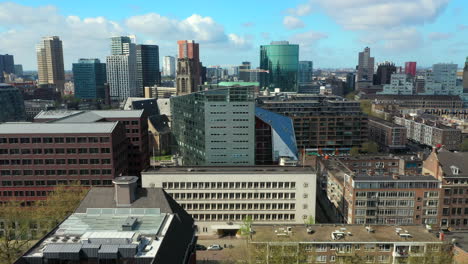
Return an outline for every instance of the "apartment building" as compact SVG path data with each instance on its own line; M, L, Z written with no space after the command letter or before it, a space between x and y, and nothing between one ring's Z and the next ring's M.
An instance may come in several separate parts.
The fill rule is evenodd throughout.
M394 116L394 123L400 125L407 127L407 138L421 144L434 147L439 146L443 146L449 150L458 150L462 140L461 130L446 126L440 123L436 117L427 114L417 115L418 116L408 115Z
M439 201L442 191L441 186L441 182L435 178L430 176L419 176L395 175L391 176L381 175L372 175L355 173L349 169L343 164L336 160L330 160L326 167L327 179L326 188L327 196L330 201L335 207L337 215L342 217L344 223L351 224L417 224L438 225L439 205Z
M310 217L315 217L316 193L316 173L309 167L252 166L248 167L189 167L157 168L142 172L142 187L147 188L162 188L178 202L195 220L200 235L227 234L234 235L240 228L246 218L251 217L254 222L260 224L301 224Z
M112 185L112 179L128 172L127 152L128 144L125 134L124 125L118 122L103 122L101 123L73 123L64 125L59 123L8 123L0 124L0 200L7 200L13 198L28 201L44 199L47 193L58 185L66 185L76 181L85 186L105 186Z
M257 106L267 110L273 112L292 118L296 136L297 146L300 149L325 149L347 151L354 146L361 146L368 138L368 120L367 115L363 114L360 108L359 102L353 101L349 101L337 96L328 96L312 94L298 94L284 93L279 95L269 96L261 96L257 98Z
M368 126L369 124L369 139L377 143L382 148L390 151L406 149L407 139L407 128L403 126L392 123L383 119L373 117L369 117Z
M423 173L431 175L435 177L442 182L443 193L441 191L439 220L441 228L462 229L468 229L468 167L467 163L468 159L468 152L450 152L444 149L436 150L435 148L434 150L427 159L423 162Z

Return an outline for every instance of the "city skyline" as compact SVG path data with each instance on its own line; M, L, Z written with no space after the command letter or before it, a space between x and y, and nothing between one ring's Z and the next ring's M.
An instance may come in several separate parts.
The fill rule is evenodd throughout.
M37 70L34 47L38 40L45 36L58 35L63 42L65 69L71 71L71 64L81 58L98 58L104 61L109 52L109 38L113 36L136 35L138 44L157 44L160 48L160 57L177 54L177 39L193 39L200 44L200 59L204 65L240 65L242 61L251 61L253 67L259 66L259 45L268 45L271 41L284 40L300 45L300 60L312 60L317 68L354 68L357 62L357 53L367 46L371 46L376 62L392 61L401 66L407 61L416 61L420 67L427 67L435 63L444 62L456 63L461 69L468 53L468 43L462 38L468 31L468 25L463 19L468 13L467 4L460 0L396 1L390 2L360 0L344 1L340 0L328 1L320 0L280 2L267 5L262 1L254 2L212 3L208 4L185 2L176 7L162 3L155 7L142 1L110 4L106 1L89 4L55 1L25 1L0 3L0 53L14 54L16 63L23 64L25 70Z

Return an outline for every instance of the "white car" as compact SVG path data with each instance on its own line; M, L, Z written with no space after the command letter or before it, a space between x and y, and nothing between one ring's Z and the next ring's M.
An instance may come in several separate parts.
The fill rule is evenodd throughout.
M207 250L221 250L223 249L220 245L216 244L214 244L209 246L208 246Z

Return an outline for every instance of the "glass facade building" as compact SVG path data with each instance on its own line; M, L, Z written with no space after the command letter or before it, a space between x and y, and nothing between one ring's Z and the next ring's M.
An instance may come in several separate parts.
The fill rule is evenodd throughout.
M101 63L99 59L80 59L78 63L73 63L72 67L74 79L75 95L77 98L84 99L104 99L105 95L105 90L104 85L107 81L106 74L106 63Z
M255 164L255 113L254 86L234 86L217 89L208 90L171 98L172 129L178 148L184 166L198 165L203 166L250 166Z
M25 111L23 97L19 89L13 86L6 84L0 84L0 122L7 122L20 121L25 120L26 116Z
M264 45L260 46L260 68L266 72L261 72L260 83L260 87L272 90L275 88L279 88L284 92L297 92L298 90L299 53L299 45L295 44L290 44L286 41L282 41L278 42L273 42L269 45Z
M159 54L159 47L156 45L136 45L136 53L138 93L140 96L144 96L144 87L148 87L160 84L160 77Z

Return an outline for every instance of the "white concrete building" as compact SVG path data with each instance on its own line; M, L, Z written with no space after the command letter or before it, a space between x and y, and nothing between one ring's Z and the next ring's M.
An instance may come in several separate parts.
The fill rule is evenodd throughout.
M210 167L182 167L160 168L142 172L142 186L146 188L162 187L169 194L194 218L200 235L227 234L235 234L247 217L251 217L254 224L271 224L275 225L302 224L311 216L315 218L316 191L316 173L309 167L254 166L244 167Z
M395 73L391 75L391 77L390 84L386 84L383 86L383 90L382 92L378 92L377 94L381 94L402 95L412 95L414 90L413 81L410 77L409 75L400 73Z
M431 95L461 95L463 92L463 86L459 85L457 87L457 64L452 64L441 63L437 64L434 64L432 70L425 73L425 79L424 94Z

